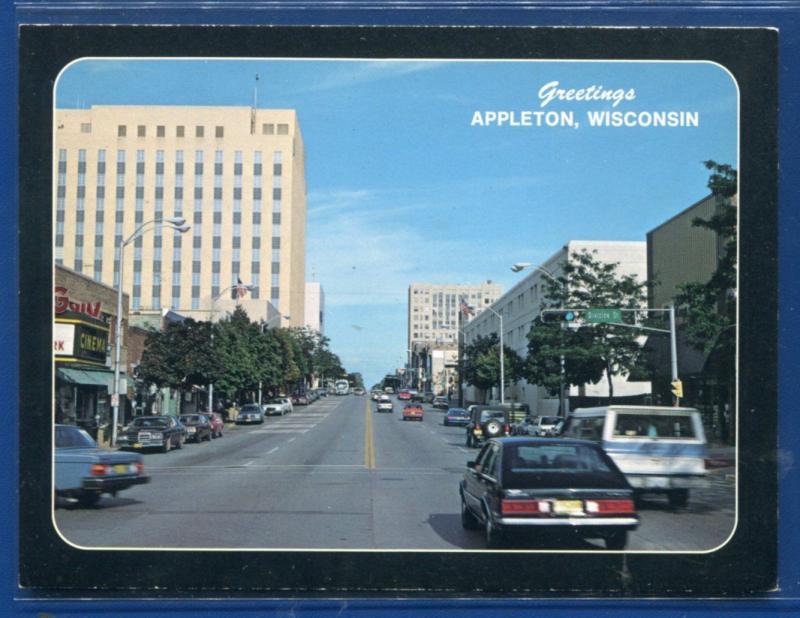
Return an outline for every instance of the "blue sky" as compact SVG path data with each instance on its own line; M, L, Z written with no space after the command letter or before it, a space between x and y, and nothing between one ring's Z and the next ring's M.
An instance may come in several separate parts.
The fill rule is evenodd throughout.
M57 82L57 107L87 107L94 104L252 105L254 75L259 74L259 107L296 108L305 143L308 198L307 279L314 273L326 292L326 334L348 370L362 372L368 385L403 363L406 355L406 293L409 282L477 283L490 278L508 289L520 278L508 269L516 261L543 262L568 240L645 240L645 233L707 194L705 159L737 165L737 89L731 77L719 66L702 63L366 61L220 60L83 60L68 67ZM697 128L592 128L584 119L587 110L699 112L700 122ZM470 127L474 111L572 110L581 127ZM554 101L540 108L539 88L555 80L561 88L635 89L635 100L616 105L603 101Z

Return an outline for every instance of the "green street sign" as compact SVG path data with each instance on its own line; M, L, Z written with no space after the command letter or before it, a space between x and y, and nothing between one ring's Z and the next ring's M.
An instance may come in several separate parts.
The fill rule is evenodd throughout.
M622 313L620 309L610 308L591 308L586 311L585 317L587 322L594 323L622 323Z

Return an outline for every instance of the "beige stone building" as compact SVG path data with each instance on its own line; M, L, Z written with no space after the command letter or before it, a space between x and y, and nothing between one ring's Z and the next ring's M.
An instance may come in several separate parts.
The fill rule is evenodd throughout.
M169 308L198 319L216 318L240 303L254 320L268 318L270 303L290 318L288 326L304 325L306 195L303 142L295 110L236 107L140 106L93 106L89 109L56 109L54 139L55 261L115 288L119 283L119 265L115 248L143 223L164 217L183 216L192 229L182 235L166 227L154 226L124 250L122 288L129 296L132 313L160 312ZM230 290L239 280L256 287L238 302Z
M479 284L445 284L411 283L408 292L408 350L411 385L438 393L446 393L453 383L458 361L458 327L464 328L467 321L478 315L502 295L502 285L490 281ZM461 298L472 308L474 315L458 317Z

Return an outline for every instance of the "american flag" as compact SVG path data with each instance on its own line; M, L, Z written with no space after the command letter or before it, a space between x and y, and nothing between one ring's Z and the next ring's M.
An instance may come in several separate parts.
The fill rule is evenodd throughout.
M461 313L466 317L471 315L475 315L475 311L472 307L468 305L464 297L460 297L460 303L459 308Z
M246 295L248 291L248 287L242 282L240 278L237 278L237 284L235 288L236 297L237 301L241 299Z

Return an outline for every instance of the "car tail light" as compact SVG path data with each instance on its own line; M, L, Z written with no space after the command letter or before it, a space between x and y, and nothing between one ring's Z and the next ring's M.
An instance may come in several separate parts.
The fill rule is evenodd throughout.
M607 499L603 500L586 500L585 507L587 513L608 514L635 513L635 508L633 500L629 499Z
M510 432L510 425L506 424L504 427L504 430L505 434L509 434Z
M105 464L93 464L90 469L90 474L93 476L102 476L108 474L110 470L110 466Z
M142 474L144 469L144 467L143 462L136 462L136 466L137 474Z
M517 500L502 500L501 505L501 513L504 515L536 515L550 513L550 505L548 501L542 500Z
M480 427L475 427L474 430L473 429L475 435L478 435L482 433L482 431Z

